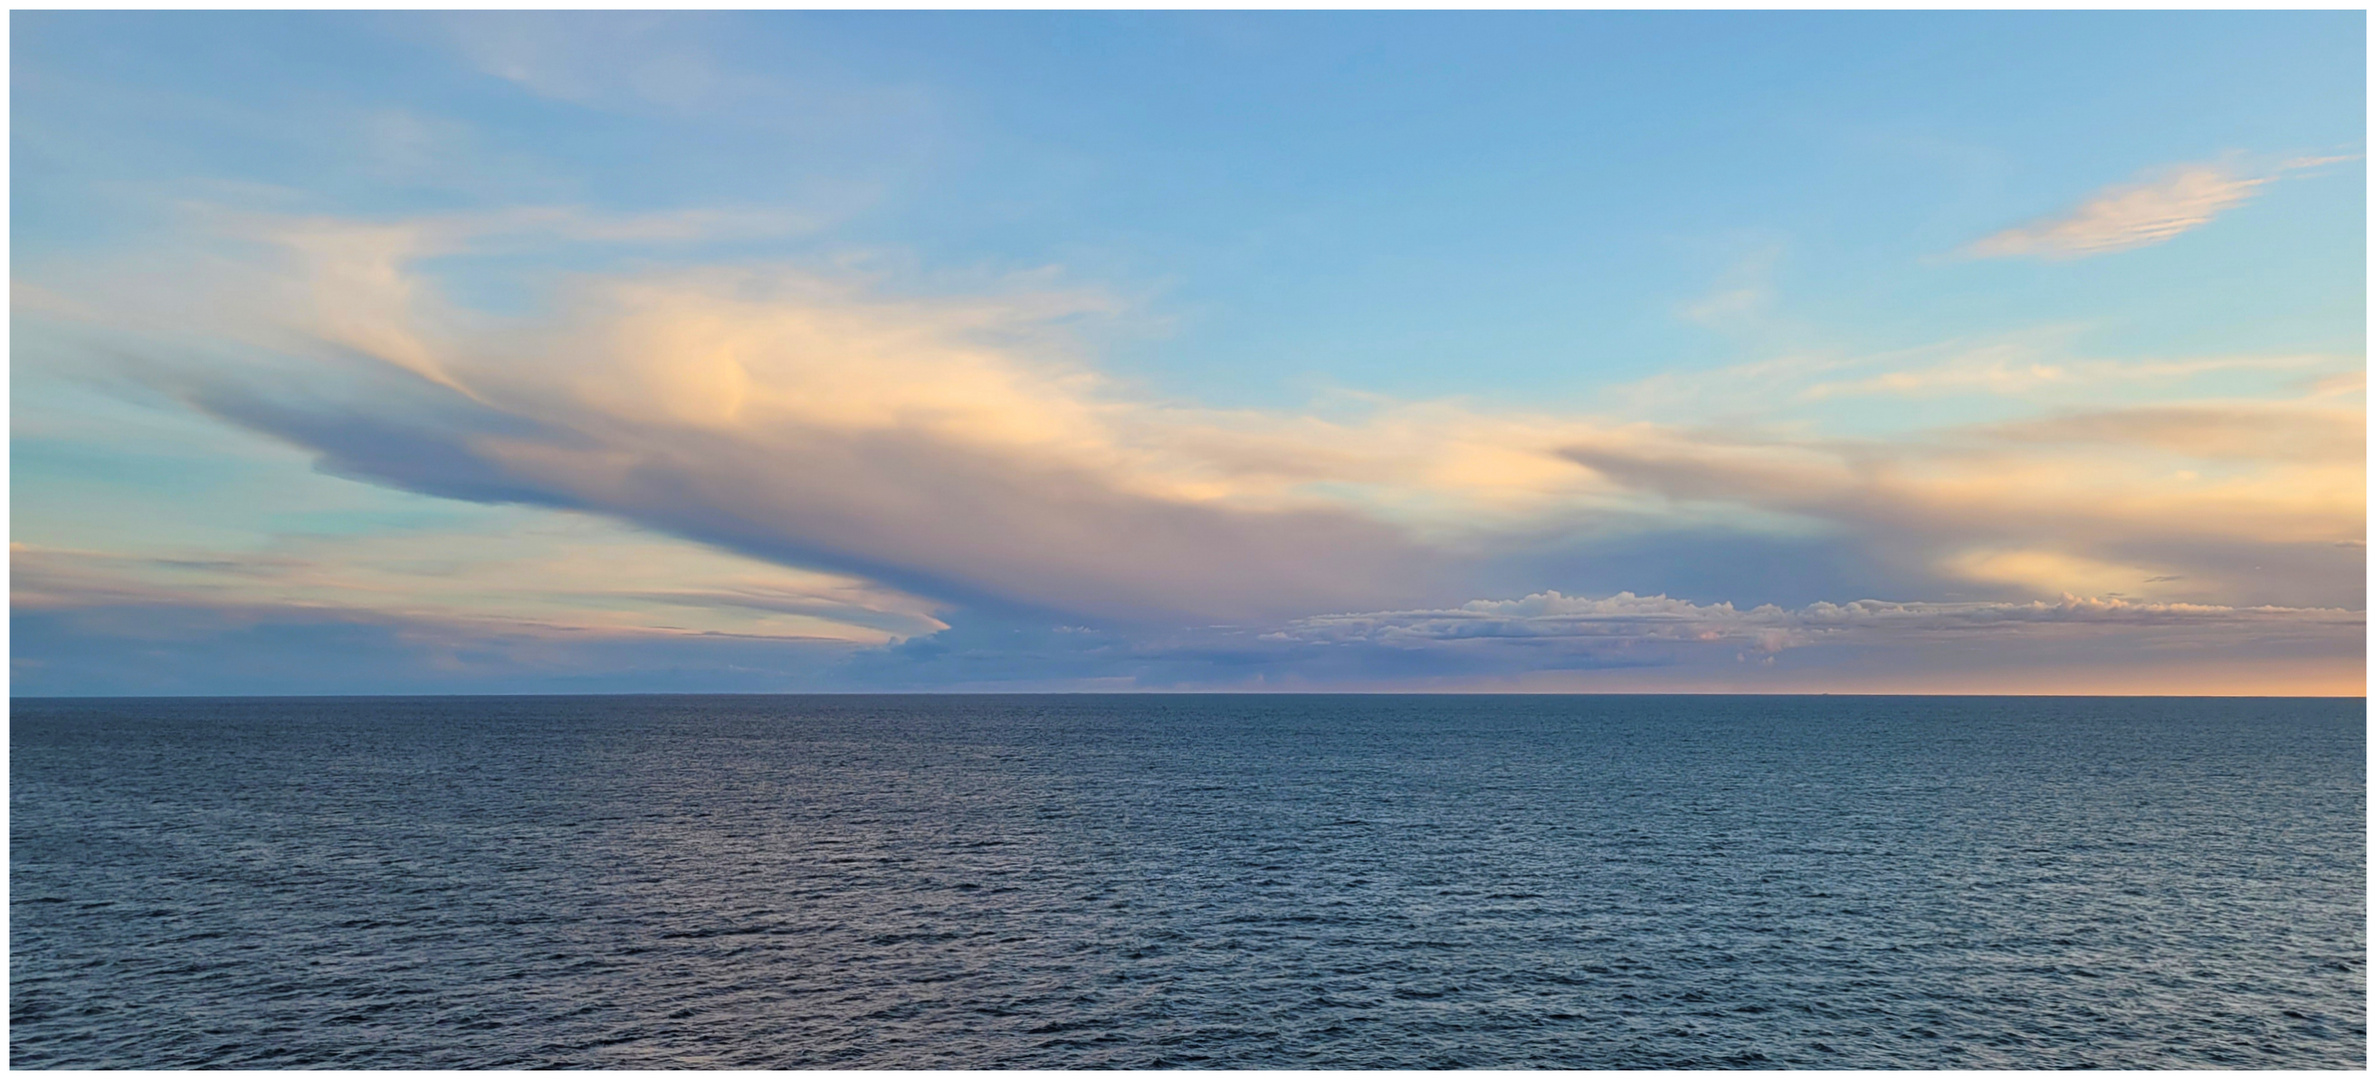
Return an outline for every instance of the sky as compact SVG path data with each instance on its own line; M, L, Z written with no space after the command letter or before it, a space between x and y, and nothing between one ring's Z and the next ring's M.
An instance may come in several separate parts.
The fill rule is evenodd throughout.
M2363 13L15 13L11 15L11 683L13 695L1107 690L2364 694L2366 645L2366 33Z

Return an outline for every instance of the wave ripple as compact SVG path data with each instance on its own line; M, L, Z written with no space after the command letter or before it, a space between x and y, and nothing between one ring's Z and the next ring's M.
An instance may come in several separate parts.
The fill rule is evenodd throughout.
M11 1064L16 1067L1070 1067L2360 1067L2365 1059L2365 725L2361 701L1793 698L1130 697L1126 696L15 701L11 735Z

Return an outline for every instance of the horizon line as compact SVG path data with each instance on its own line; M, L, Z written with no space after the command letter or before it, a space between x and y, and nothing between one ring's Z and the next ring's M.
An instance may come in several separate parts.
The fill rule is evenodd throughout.
M67 701L246 700L363 700L504 698L861 697L1033 697L1078 696L1187 697L1204 696L1252 697L1263 696L1300 697L1356 696L1377 697L1537 697L1545 698L1670 697L1801 698L1829 697L1946 699L2063 698L2142 700L2367 700L2367 694L2291 694L2209 693L2185 694L1880 692L1872 691L1791 692L1723 691L1459 691L1389 690L833 690L829 691L684 691L389 693L103 694L11 695L8 702Z

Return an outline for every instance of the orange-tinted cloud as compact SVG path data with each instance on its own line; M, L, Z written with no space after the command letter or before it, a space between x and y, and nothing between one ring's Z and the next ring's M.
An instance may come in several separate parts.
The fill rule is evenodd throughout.
M1212 409L1155 400L1101 374L1062 328L1067 320L1114 309L1109 297L1030 283L922 298L820 270L758 265L652 268L566 279L546 307L501 317L454 302L425 260L527 234L566 244L666 240L717 226L674 216L612 220L570 212L525 211L389 222L217 215L247 246L208 251L207 305L154 279L104 292L47 281L46 315L155 331L116 342L147 359L138 377L208 413L310 450L327 471L430 494L601 515L904 600L860 603L885 639L939 624L939 605L986 605L1129 627L1223 623L1307 646L1320 613L1448 611L1512 549L1570 529L1580 545L1614 526L1834 538L1892 576L1899 631L1983 610L1923 599L1974 590L2005 612L2066 592L2102 595L2124 618L1992 619L2001 635L2162 633L2138 611L2191 611L2188 633L2276 641L2295 623L2232 612L2351 607L2361 585L2357 561L2310 556L2364 542L2364 414L2334 394L2243 400L2217 398L2030 414L2017 420L1848 437L1803 420L1712 425L1457 402L1375 402L1332 413ZM2016 396L2080 376L2136 380L2263 369L2298 379L2328 360L2229 359L2161 363L1988 365L1990 392ZM1837 360L1765 367L1771 401L1800 404L1903 389ZM771 611L748 591L652 580L636 602L715 611ZM1802 612L1787 626L1697 618L1692 626L1768 657L1819 629ZM1952 359L1903 369L1934 381L1961 372ZM196 325L171 316L207 306Z

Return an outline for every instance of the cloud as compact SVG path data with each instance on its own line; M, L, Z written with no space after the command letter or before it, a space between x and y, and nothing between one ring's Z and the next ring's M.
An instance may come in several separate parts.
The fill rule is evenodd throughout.
M12 612L17 693L496 692L947 689L988 691L1369 689L1707 692L1711 690L2186 693L2355 692L2363 685L2364 612L2142 603L2100 597L2017 603L1850 603L1744 607L1624 593L1591 599L1552 592L1447 607L1311 616L1276 627L1196 627L1130 632L998 617L969 619L936 634L872 648L848 641L725 634L620 634L503 620L442 617L363 608L81 591L73 605L18 604Z
M463 65L549 102L731 132L736 140L790 140L800 147L784 172L796 176L802 166L859 152L869 169L928 158L948 131L944 108L927 80L882 81L879 71L860 72L851 66L849 50L827 22L805 21L796 35L776 34L746 13L644 12L467 11L424 15L431 36L450 48ZM770 43L761 56L748 47L759 37Z
M2294 396L2306 388L2333 397L2364 386L2364 357L2355 354L2302 352L2116 357L2090 355L2075 344L2086 326L2050 325L1982 337L1960 338L1862 354L1811 348L1698 371L1667 371L1600 392L1606 409L1640 420L1701 421L1714 414L1729 421L1835 427L1842 421L1920 423L1941 410L1875 409L1876 400L2000 409L2029 403L2100 407L2132 400L2215 394L2224 398Z
M1713 329L1744 329L1757 326L1768 313L1774 299L1773 274L1784 252L1781 243L1768 241L1739 257L1719 276L1711 291L1681 306L1677 313L1686 320Z
M2152 603L2097 596L2014 602L1821 602L1795 607L1698 603L1661 595L1574 596L1548 590L1516 599L1478 600L1445 608L1346 613L1298 619L1262 638L1282 652L1272 670L1293 677L1362 674L1394 689L1547 692L2269 693L2364 693L2365 613L2351 610Z
M2157 244L2210 222L2216 215L2247 200L2268 177L2238 177L2220 166L2196 165L2175 168L2159 179L2111 187L2096 193L2068 213L2008 229L1973 242L1965 251L1976 258L2033 257L2058 260L2086 257Z
M152 601L11 610L11 693L21 696L84 695L420 694L425 693L778 692L816 688L859 647L844 641L714 634L659 636L554 633L549 627L481 620L448 620L361 610L270 604L207 604Z
M1851 379L1825 379L1806 386L1797 396L1807 401L1863 396L1933 397L1969 394L2036 397L2044 392L2098 390L2107 384L2181 381L2215 373L2296 371L2338 364L2337 357L2314 355L2233 356L2191 358L2183 360L2068 360L2046 356L2040 349L2021 343L1978 344L1932 362L1892 365L1890 370Z
M1675 502L1780 514L1859 544L1872 557L1922 565L1938 583L1994 584L2034 595L2103 589L2204 602L2339 604L2362 594L2365 567L2330 555L2336 543L2364 539L2364 413L2293 401L2076 412L2032 421L1965 427L1887 441L1646 428L1570 444L1565 453L1612 483ZM2149 578L2183 574L2184 584L2155 588ZM2314 561L2280 553L2321 552Z
M1727 643L1769 652L1840 638L1894 639L1905 634L1962 635L2025 632L2036 626L2078 626L2099 628L2277 626L2312 632L2365 627L2365 613L2347 610L2150 603L2066 594L2057 601L1935 603L1904 603L1873 600L1814 604L1791 610L1768 604L1741 610L1730 603L1698 604L1661 595L1644 597L1626 591L1603 598L1571 597L1549 591L1511 600L1475 600L1455 608L1328 615L1296 620L1273 636L1287 640L1400 644L1479 639Z
M2066 595L2055 601L1914 603L1876 601L1744 608L1623 592L1593 599L1550 591L1511 600L1477 600L1450 608L1339 614L1298 619L1265 640L1357 656L1389 655L1370 666L1431 676L1445 688L1492 686L1534 690L1888 690L1910 687L1929 692L2057 692L2070 685L2137 693L2251 693L2274 688L2348 694L2364 692L2365 613L2347 610L2150 603ZM2138 678L2145 671L2159 671L2159 683Z
M2364 458L2366 451L2365 413L2353 408L2324 406L2308 402L2231 402L2158 405L2070 413L1972 428L1978 437L2010 443L2146 447L2199 460L2337 462Z
M1564 453L1616 484L1676 501L1729 503L1821 519L1980 536L2020 535L2218 537L2273 543L2322 542L2353 538L2362 531L2362 497L2353 487L2360 469L2346 456L2271 463L2246 475L2179 475L2197 454L2214 455L2221 448L2210 437L2168 429L2166 417L2074 414L2045 423L1962 429L1919 440L1860 440L1669 429L1618 430L1569 444ZM2125 451L2074 454L2056 445L2080 435ZM2274 409L2232 417L2235 428L2247 429L2289 414ZM2344 436L2313 439L2308 448L2326 454L2349 443ZM2292 414L2311 424L2332 418L2303 409Z
M2206 224L2252 197L2259 188L2287 173L2350 159L2349 157L2295 158L2262 175L2244 175L2222 164L2192 164L2169 167L2149 179L2103 188L2066 213L2007 229L1975 241L1963 250L1973 258L2029 257L2051 260L2077 259L2158 244Z
M443 21L457 50L476 68L542 97L585 105L621 96L679 108L694 106L745 80L719 62L697 31L701 21L662 14L618 12L565 16L532 12L477 12L447 16Z
M108 552L11 544L11 605L21 611L169 607L178 609L304 611L312 618L438 626L506 637L581 640L713 636L879 645L946 630L935 603L851 578L785 568L581 520L523 520L513 516L497 520L502 531L407 531L354 536L287 537L267 550Z
M2349 444L2361 414L2334 398L2081 410L2019 421L1848 439L1800 419L1716 427L1438 402L1371 401L1330 413L1200 408L1156 399L1095 370L1069 327L1117 310L1096 290L1052 288L1044 275L934 294L797 264L670 265L554 277L544 301L500 316L457 301L432 268L493 244L664 243L710 226L680 214L627 218L533 209L379 222L221 214L205 268L212 304L194 305L173 285L89 273L112 289L44 286L97 314L112 349L145 357L137 377L202 411L309 451L323 471L431 495L596 514L779 565L812 568L953 608L1030 612L1047 624L1272 626L1319 611L1415 610L1499 587L1516 568L1623 555L1592 573L1659 572L1639 584L1670 591L1710 575L1645 552L1639 538L1730 536L1799 558L1815 543L1843 554L1832 588L1990 600L2102 591L2167 602L2319 606L2360 587L2332 545L2364 538L2364 463ZM1825 401L1810 388L1953 360L1912 356L1772 362L1747 380L1777 409ZM2300 370L2311 361L2211 358L2138 362L2053 361L2075 381L2180 382L2209 371Z
M11 544L12 692L19 694L187 694L778 691L816 685L855 653L946 630L934 604L854 580L758 563L591 521L500 514L483 529L285 537L265 550L154 549L144 552L75 550Z
M992 600L1109 617L1238 618L1420 588L1437 560L1391 524L1292 492L1294 465L1275 473L1260 451L1200 456L1180 447L1242 442L1228 421L1110 398L1103 381L1052 346L1045 324L1094 307L1095 299L1030 292L995 298L890 301L794 270L710 270L582 280L567 290L559 318L502 324L454 308L410 268L454 237L523 224L513 214L454 226L438 221L343 228L313 221L264 222L252 232L279 253L221 289L249 297L252 324L228 330L292 358L263 370L172 363L151 378L207 412L315 451L327 470L437 495L592 510L772 560L831 568L969 603ZM579 227L578 218L531 219L552 229Z

